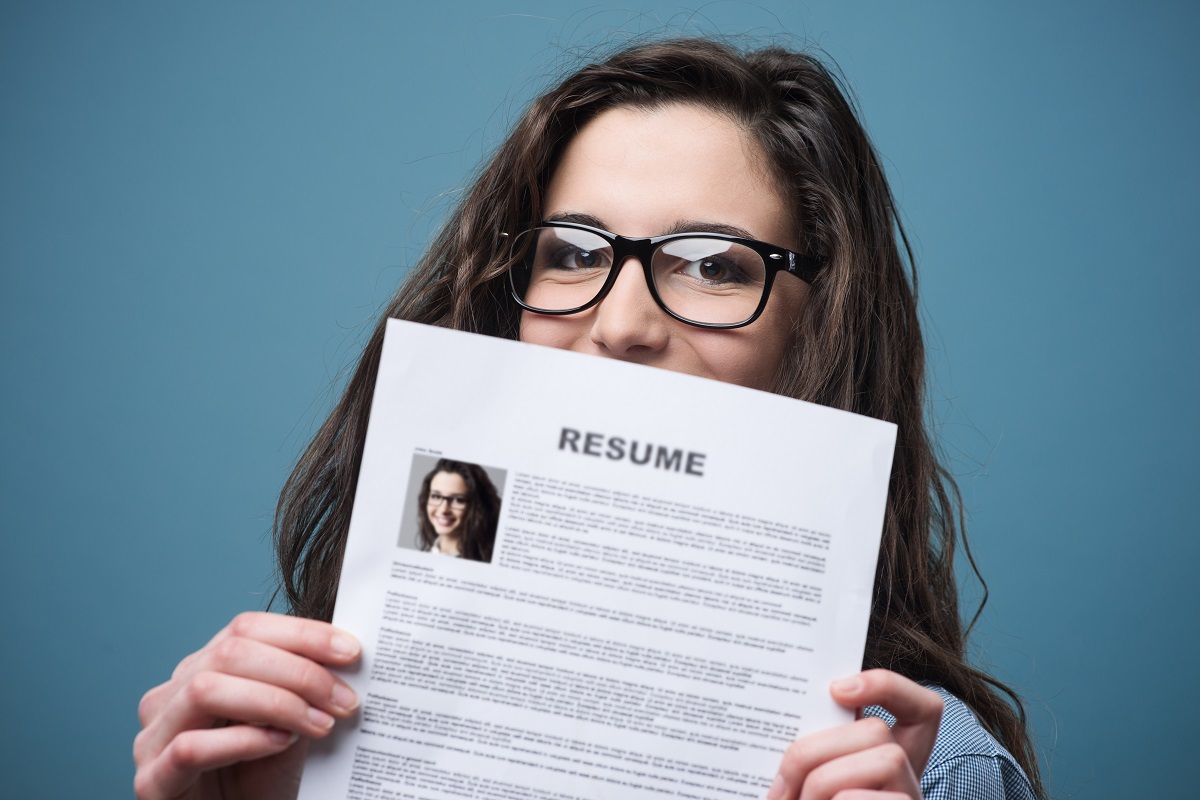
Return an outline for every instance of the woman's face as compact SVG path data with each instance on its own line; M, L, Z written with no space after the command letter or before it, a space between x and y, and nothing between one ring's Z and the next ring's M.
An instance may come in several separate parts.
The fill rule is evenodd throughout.
M459 474L448 472L437 472L431 480L427 511L428 518L438 536L457 537L462 533L462 526L470 499L469 490L463 478Z
M587 124L569 143L547 189L544 218L574 220L629 237L649 237L683 231L731 232L791 249L799 247L792 214L767 171L765 158L756 142L729 118L697 106L679 104L651 110L623 108L609 109ZM520 339L530 342L669 369L760 389L769 389L790 343L793 324L803 309L808 286L789 274L778 275L763 315L745 328L710 331L673 320L655 304L636 261L622 269L611 291L600 305L571 316L549 316L523 312Z

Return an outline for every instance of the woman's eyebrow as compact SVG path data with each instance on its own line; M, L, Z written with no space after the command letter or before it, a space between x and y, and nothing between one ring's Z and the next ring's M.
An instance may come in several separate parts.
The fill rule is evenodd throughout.
M716 233L748 239L756 239L751 233L743 228L725 223L696 220L678 220L659 235L671 235L679 233ZM590 214L574 212L566 212L546 216L546 222L565 222L585 225L603 230L609 230L606 224L600 219Z
M585 225L603 230L608 230L602 220L590 214L573 212L565 212L544 217L547 222L564 222Z
M716 233L748 239L756 239L749 231L737 226L719 222L695 220L678 220L662 235L693 232Z

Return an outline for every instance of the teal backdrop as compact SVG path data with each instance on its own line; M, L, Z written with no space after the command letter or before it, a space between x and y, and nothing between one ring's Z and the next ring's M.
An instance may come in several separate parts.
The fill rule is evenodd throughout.
M2 674L10 711L0 755L4 797L130 797L137 699L240 610L263 608L273 586L269 531L275 496L292 462L330 403L370 323L476 167L531 95L579 52L650 31L784 35L821 49L842 67L887 166L920 260L922 308L931 351L932 415L966 499L973 545L992 592L973 642L974 657L1024 694L1051 789L1057 797L1191 797L1198 655L1196 580L1200 373L1198 358L1200 130L1200 14L1195 3L711 2L694 9L665 3L575 4L534 0L431 3L238 3L4 2L0 7L0 322L3 375L0 451Z

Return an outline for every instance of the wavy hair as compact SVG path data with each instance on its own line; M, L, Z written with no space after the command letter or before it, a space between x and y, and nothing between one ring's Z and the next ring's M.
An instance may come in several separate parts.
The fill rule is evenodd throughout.
M811 286L805 311L795 322L792 346L775 379L775 392L896 423L898 431L869 626L865 667L886 667L913 679L936 682L966 701L986 728L1015 756L1040 795L1044 794L1021 702L1007 687L969 664L952 560L963 535L961 503L954 481L938 460L925 426L925 353L917 313L914 259L880 161L837 77L813 56L774 47L745 52L704 38L641 43L576 71L534 101L483 168L426 253L401 286L375 328L341 398L297 464L280 496L275 531L284 591L293 613L328 620L331 614L386 319L392 317L516 339L521 311L508 295L506 253L500 233L524 230L542 218L543 194L566 143L590 120L612 107L654 108L677 103L694 104L729 116L757 141L784 197L790 200L800 238L792 247L824 260L825 267Z
M462 532L459 537L459 549L461 557L471 560L490 562L500 513L501 499L486 471L479 465L447 459L440 459L424 479L421 487L416 511L422 548L429 551L439 537L428 518L427 505L434 476L441 472L455 474L462 478L468 489L468 503L462 524Z

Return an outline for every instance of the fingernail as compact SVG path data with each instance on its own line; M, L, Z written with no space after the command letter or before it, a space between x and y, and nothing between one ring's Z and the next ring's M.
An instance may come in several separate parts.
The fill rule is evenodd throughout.
M268 736L272 743L280 745L290 744L298 739L298 734L288 731L280 729L269 729Z
M335 683L332 692L332 702L334 706L340 709L348 711L357 707L358 703L357 695L346 685L339 683Z
M786 788L786 784L781 775L777 775L774 780L768 792L767 796L768 800L780 800L784 795Z
M856 676L851 676L832 681L831 688L840 693L847 694L852 694L858 692L862 687L862 680Z
M322 729L328 729L334 724L334 717L321 710L313 707L309 707L307 714L309 721L315 726Z
M341 657L348 657L356 655L359 651L359 644L354 638L346 634L338 633L334 633L331 638L330 647L334 654Z

